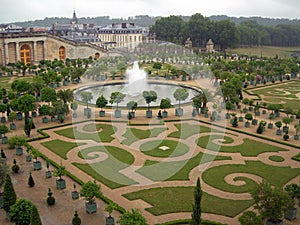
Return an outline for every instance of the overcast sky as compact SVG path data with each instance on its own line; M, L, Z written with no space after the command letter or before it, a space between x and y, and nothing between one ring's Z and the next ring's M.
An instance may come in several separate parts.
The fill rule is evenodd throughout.
M3 23L41 19L48 17L72 17L73 10L75 9L78 17L85 17L108 16L112 18L126 18L130 16L141 15L159 16L180 15L191 15L195 13L200 13L205 16L217 15L240 16L257 16L279 18L289 18L291 19L300 18L300 0L26 0L1 0L0 5L0 23Z

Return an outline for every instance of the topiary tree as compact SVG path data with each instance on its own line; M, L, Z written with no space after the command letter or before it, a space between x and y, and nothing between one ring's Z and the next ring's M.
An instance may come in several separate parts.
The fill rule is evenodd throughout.
M28 183L29 187L34 187L35 183L33 178L31 172L29 174Z
M143 91L143 96L148 106L147 107L147 111L150 111L150 104L151 102L155 102L157 98L157 93L154 91Z
M16 223L16 225L26 225L30 224L30 220L33 203L30 201L26 199L20 199L16 200L15 204L10 207L10 215L11 221Z
M3 208L8 214L10 211L10 207L15 204L17 198L16 195L9 173L7 173L5 177L3 192Z
M116 103L117 105L116 111L117 109L118 111L118 104L122 102L126 96L126 95L120 92L112 92L110 96L110 101L109 101L111 104Z
M48 190L48 196L46 200L47 204L50 206L54 205L55 203L55 197L54 199L53 194L50 187Z
M148 225L145 218L142 216L141 212L137 209L132 209L131 211L127 211L122 215L120 217L119 221L118 221L120 225Z
M107 99L102 95L98 97L96 101L96 106L100 108L102 112L103 110L103 109L108 103Z
M30 217L30 225L42 225L41 219L37 208L33 203L32 206Z
M180 103L188 98L189 94L187 90L188 89L182 88L177 88L173 94L173 97L177 100L179 104L178 103L178 108L182 107L181 106Z
M162 100L161 98L160 107L160 108L164 110L163 112L166 112L166 109L168 109L172 107L171 102L172 101L168 98L163 98Z
M90 92L82 92L80 93L81 99L87 106L86 108L88 109L88 104L93 98L92 93Z
M200 180L198 177L196 187L194 191L194 204L192 206L192 222L189 224L194 225L200 225L201 223L201 208L202 190L200 184Z
M72 220L72 225L81 225L81 220L78 215L77 211L75 211L74 216Z
M20 168L17 164L16 159L14 159L13 162L12 170L14 173L18 173L20 169Z

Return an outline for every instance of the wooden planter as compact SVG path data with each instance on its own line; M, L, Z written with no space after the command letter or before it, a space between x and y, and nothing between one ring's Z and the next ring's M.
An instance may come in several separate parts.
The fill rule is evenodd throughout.
M152 118L152 111L151 110L147 110L146 113L146 118Z
M106 111L102 110L100 111L99 112L99 116L101 117L105 117L105 112Z
M176 108L175 111L175 116L179 116L179 117L183 116L183 109L181 108Z
M72 191L71 196L72 194L72 199L74 199L74 200L79 198L79 192L77 191Z
M115 118L120 118L121 116L121 110L115 110L114 113Z
M164 117L162 118L167 118L168 116L168 112L167 111L163 111L162 116Z
M8 137L7 136L3 136L2 139L2 144L6 144L8 140Z
M32 117L36 117L37 116L37 112L36 111L32 111L31 114Z
M6 121L6 117L2 116L4 117L1 117L1 123L5 123Z
M42 119L42 123L48 123L48 118L47 117L43 117Z
M297 208L293 208L293 209L288 211L288 212L284 214L284 218L290 220L291 221L295 219L296 219L297 212Z
M86 202L85 207L86 205L86 212L90 214L95 213L97 210L97 206L96 202Z
M10 126L10 130L16 130L16 124L15 123L11 123Z
M283 221L281 221L277 223L275 223L269 220L267 220L266 223L266 225L283 225Z
M47 178L51 178L52 176L52 172L48 170L48 171L45 172L45 177Z
M57 179L56 182L56 188L60 190L67 188L66 187L66 181L63 179Z
M111 216L107 217L106 218L106 225L114 225L115 223L114 218Z
M42 165L40 161L37 161L33 162L34 171L35 170L41 170L42 169Z
M91 109L89 108L84 108L84 116L92 115L91 114Z
M32 160L32 156L30 155L26 155L26 162L31 162Z
M21 147L17 147L16 150L16 155L20 156L23 155L23 148Z

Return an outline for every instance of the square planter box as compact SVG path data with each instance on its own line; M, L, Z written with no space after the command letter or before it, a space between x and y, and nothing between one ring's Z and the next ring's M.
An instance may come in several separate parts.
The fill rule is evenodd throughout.
M46 171L45 174L46 179L47 178L51 178L52 176L52 172L50 171Z
M282 131L280 130L276 130L276 135L281 135L282 133Z
M56 118L54 116L52 117L51 118L51 122L56 122Z
M168 112L167 111L163 111L162 116L163 114L163 118L167 118L168 116Z
M243 122L243 117L241 115L238 119L239 122Z
M74 199L74 200L79 198L79 192L77 191L72 191L71 196L72 194L72 199Z
M284 218L290 220L290 221L296 219L297 212L297 208L295 208L293 209L288 212L284 214Z
M73 113L72 116L73 118L77 118L77 113Z
M42 123L48 123L48 118L47 117L43 117L42 119Z
M146 117L148 118L152 118L152 111L151 110L147 110L146 113Z
M294 135L294 140L299 140L299 135Z
M23 118L23 116L21 112L18 112L17 115L17 120L22 120Z
M26 162L31 162L32 160L32 156L30 155L26 155Z
M108 217L106 217L106 225L114 225L115 223L114 218L110 216Z
M135 118L135 112L129 112L131 116L131 118Z
M35 170L41 170L42 169L42 165L40 161L37 161L33 162L34 171Z
M225 116L226 119L230 119L230 114L228 113L226 113Z
M280 223L275 223L269 220L267 220L266 223L266 225L283 225L283 221L279 222Z
M10 130L16 130L16 124L15 123L11 123L10 126Z
M63 179L57 179L56 182L56 188L60 190L67 188L66 187L66 181Z
M84 116L88 116L89 113L91 116L91 109L89 108L84 108Z
M8 137L4 136L3 138L2 136L2 144L6 144L8 140Z
M16 150L16 155L20 156L23 155L23 148L21 147L17 147Z
M105 117L105 112L106 111L102 110L100 111L99 112L99 116L101 117Z
M258 124L258 120L257 119L253 119L255 120L252 120L252 125L257 125Z
M96 202L86 202L85 207L86 205L86 212L90 214L95 213L97 210L97 206Z
M114 113L115 118L120 118L121 116L121 110L115 110Z
M182 108L179 108L175 109L175 116L183 116L183 109Z
M273 129L273 124L272 123L268 123L268 129Z
M249 122L245 122L245 127L249 128L250 127L250 123Z
M37 116L37 112L36 111L32 111L31 114L32 117L36 117Z
M5 123L6 121L6 117L1 117L1 123Z

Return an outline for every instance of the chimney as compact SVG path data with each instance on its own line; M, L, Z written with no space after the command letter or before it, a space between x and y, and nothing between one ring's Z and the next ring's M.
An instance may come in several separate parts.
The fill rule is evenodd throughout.
M122 28L127 28L126 23L122 23Z

